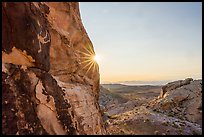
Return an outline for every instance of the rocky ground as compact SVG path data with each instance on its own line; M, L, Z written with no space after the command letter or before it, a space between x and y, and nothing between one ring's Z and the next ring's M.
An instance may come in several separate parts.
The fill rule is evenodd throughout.
M126 135L130 134L141 135L201 135L202 133L202 80L184 79L186 80L175 81L167 84L163 86L132 86L118 85L114 87L114 85L102 85L99 99L99 103L102 109L103 117L108 134L116 135L119 134Z

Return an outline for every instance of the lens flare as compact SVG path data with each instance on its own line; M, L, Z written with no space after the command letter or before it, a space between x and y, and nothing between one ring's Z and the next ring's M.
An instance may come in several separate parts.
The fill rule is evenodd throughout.
M94 61L96 61L98 64L100 60L100 56L96 55L93 57Z
M80 57L81 59L81 63L82 69L86 70L85 71L85 75L86 74L89 72L93 72L97 69L98 71L98 63L100 59L100 57L94 53L92 45L87 45L85 46L84 46L82 50L77 50L78 54L82 57Z

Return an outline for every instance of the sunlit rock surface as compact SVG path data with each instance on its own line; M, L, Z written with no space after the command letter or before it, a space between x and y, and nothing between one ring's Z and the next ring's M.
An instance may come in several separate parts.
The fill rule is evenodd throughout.
M202 80L195 80L188 78L189 79L174 81L169 83L165 85L158 88L154 88L149 86L145 86L141 92L141 87L135 86L120 86L123 88L118 88L118 85L111 85L105 87L110 87L109 89L101 87L99 102L102 109L104 119L107 132L107 134L116 135L156 135L202 135ZM145 88L150 90L144 90ZM127 97L122 99L121 97Z
M98 103L99 87L99 69L97 64L92 59L95 53L91 42L82 24L80 16L78 3L63 2L2 2L2 14L3 18L2 25L3 38L2 45L2 130L3 134L15 134L19 135L24 134L58 134L62 135L69 134L105 134L105 132Z
M169 83L164 86L163 87L161 92L164 93L163 95L154 100L150 103L150 107L157 111L160 111L167 114L168 115L176 117L180 119L189 121L195 123L196 123L202 126L202 80L185 79L185 80L176 81ZM163 92L164 88L167 91Z

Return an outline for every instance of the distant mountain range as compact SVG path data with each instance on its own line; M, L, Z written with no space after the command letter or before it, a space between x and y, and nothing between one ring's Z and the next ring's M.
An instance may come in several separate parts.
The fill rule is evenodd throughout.
M168 83L169 82L171 82L171 80L166 80L164 81L126 81L112 82L103 82L102 80L101 84L116 84L131 85L164 85Z

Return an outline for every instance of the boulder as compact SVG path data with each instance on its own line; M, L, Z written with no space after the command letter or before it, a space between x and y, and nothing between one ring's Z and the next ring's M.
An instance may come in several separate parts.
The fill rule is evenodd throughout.
M196 123L202 126L202 80L198 80L186 79L187 80L182 80L169 83L163 87L162 88L161 95L156 99L155 99L149 103L151 108L159 112L161 112L165 113L170 116L174 116L183 120L186 120L191 122ZM165 93L163 92L165 89Z

